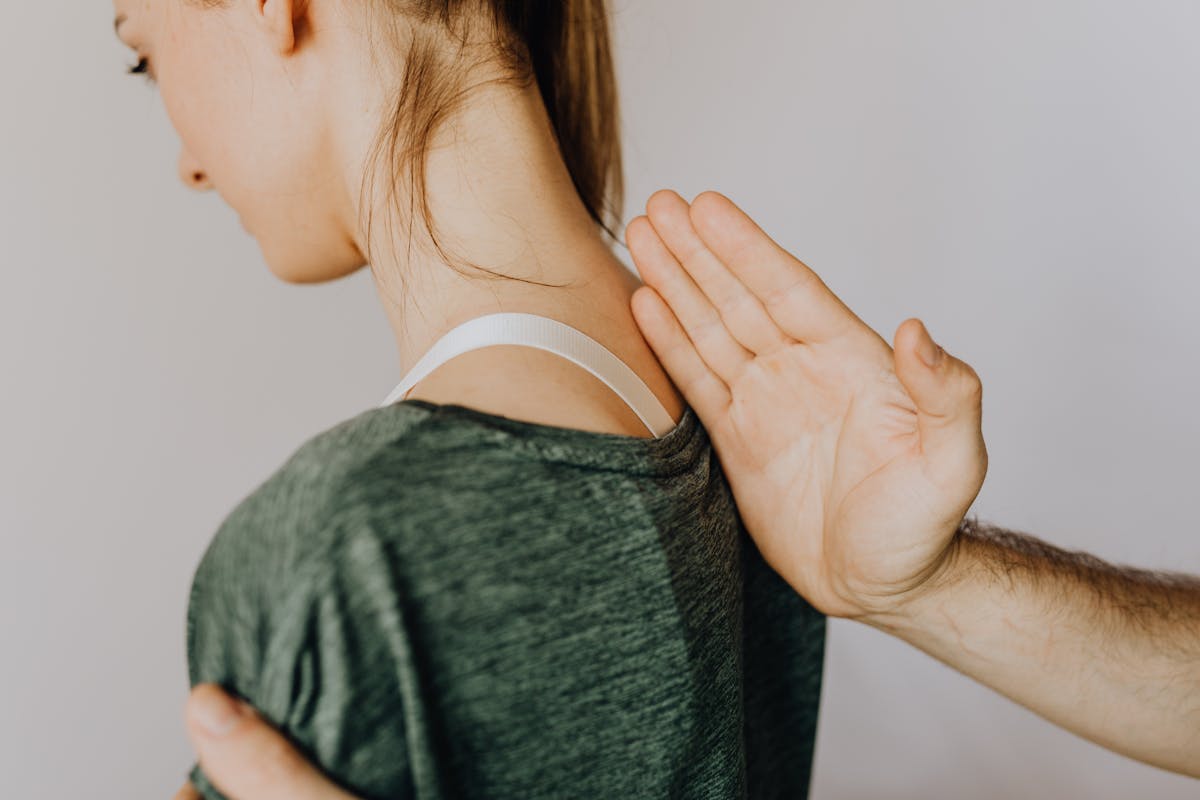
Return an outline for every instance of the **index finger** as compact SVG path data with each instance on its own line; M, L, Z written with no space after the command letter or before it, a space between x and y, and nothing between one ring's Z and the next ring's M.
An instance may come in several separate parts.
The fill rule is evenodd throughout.
M699 194L690 205L693 226L711 252L758 298L777 325L792 338L804 342L825 342L870 328L847 307L825 284L814 271L779 245L730 199L718 192L710 190Z

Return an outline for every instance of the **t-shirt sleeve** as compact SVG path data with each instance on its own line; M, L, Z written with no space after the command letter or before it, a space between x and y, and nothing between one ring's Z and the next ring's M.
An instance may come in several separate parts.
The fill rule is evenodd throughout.
M262 716L284 734L303 755L335 783L361 799L413 797L406 731L406 695L419 707L414 691L414 670L405 623L403 597L394 552L369 526L338 525L329 538L331 545L296 569L280 569L267 549L228 546L207 554L195 578L188 610L188 657L190 685L213 681L254 706ZM197 761L188 777L206 800L228 800L207 778Z

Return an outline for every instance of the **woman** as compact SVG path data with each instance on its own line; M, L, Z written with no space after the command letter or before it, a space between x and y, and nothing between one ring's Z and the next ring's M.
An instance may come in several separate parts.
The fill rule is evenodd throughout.
M334 280L369 264L399 349L404 378L383 403L310 438L227 516L196 572L186 618L190 683L218 683L251 703L338 784L361 797L736 796L804 796L808 790L826 621L767 567L746 534L708 437L644 342L628 309L637 284L602 237L621 200L617 113L606 11L600 0L554 3L367 0L115 0L118 33L139 55L131 70L155 79L181 141L180 176L197 189L215 189L240 215L276 276L295 284ZM189 777L205 797L221 797L197 765Z

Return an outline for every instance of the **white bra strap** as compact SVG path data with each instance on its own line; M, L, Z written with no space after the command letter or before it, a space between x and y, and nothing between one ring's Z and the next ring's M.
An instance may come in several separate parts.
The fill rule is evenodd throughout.
M503 312L491 314L469 320L448 332L426 352L379 406L387 406L406 396L414 385L447 360L469 351L493 345L511 344L531 346L558 354L584 368L607 385L629 405L654 436L659 437L671 431L677 425L654 394L631 368L598 342L572 326L543 316L524 313Z

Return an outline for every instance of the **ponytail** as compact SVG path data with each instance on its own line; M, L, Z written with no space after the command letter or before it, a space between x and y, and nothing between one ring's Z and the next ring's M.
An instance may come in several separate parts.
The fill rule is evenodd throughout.
M411 187L410 204L420 203L421 217L440 256L455 269L454 261L440 245L425 194L425 159L432 136L464 96L467 87L462 52L448 60L441 39L449 32L465 46L478 23L489 25L486 58L496 60L513 82L525 86L535 79L556 135L560 151L575 187L592 220L614 241L619 241L615 228L621 218L624 192L617 91L606 0L372 0L388 7L381 17L411 23L404 74L389 114L375 141L363 188L374 185L374 170L379 153L386 149L393 174L389 176L387 200L394 200L399 176L408 173ZM469 265L490 275L542 285L553 285L498 273L478 264ZM367 240L369 249L372 203L368 203ZM418 214L400 215L411 224Z
M613 239L617 239L608 222L620 220L624 189L620 142L619 107L606 0L503 0L497 3L508 16L507 22L526 47L544 101L558 137L562 155L580 195L591 216ZM609 195L613 202L606 206Z

